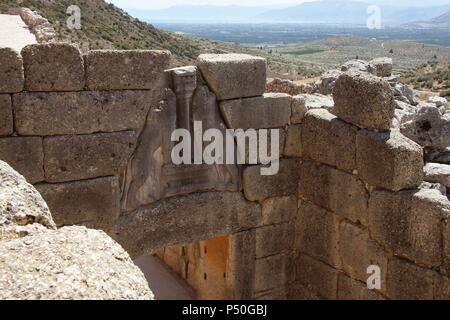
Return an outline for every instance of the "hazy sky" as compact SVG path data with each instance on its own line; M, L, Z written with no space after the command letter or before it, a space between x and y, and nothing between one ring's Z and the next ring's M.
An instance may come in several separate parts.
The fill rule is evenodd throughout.
M239 5L253 6L276 5L294 5L309 1L315 1L313 0L106 0L122 8L150 9L148 10L166 8L175 5L181 5L185 4L194 5L203 5L207 4L212 5L230 5L234 4ZM445 4L450 3L450 0L398 0L394 1L390 0L358 0L372 4L384 4L426 6Z
M256 6L288 4L289 5L294 4L299 4L303 2L310 1L315 1L313 0L247 0L106 0L109 2L113 3L118 6L124 8L152 9L167 8L174 5L234 5Z

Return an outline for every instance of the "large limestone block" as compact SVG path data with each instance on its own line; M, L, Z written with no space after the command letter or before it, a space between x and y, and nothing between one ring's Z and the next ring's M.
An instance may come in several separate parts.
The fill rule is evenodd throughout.
M450 280L449 278L438 275L435 284L434 300L438 300L449 301L450 299Z
M428 269L422 268L418 266L397 258L393 258L389 260L388 269L388 275L387 294L390 299L399 300L434 300L434 284L438 279L436 273Z
M383 296L375 290L369 290L366 283L355 280L342 273L343 274L339 274L338 285L338 300L351 301L359 301L384 300Z
M266 61L264 58L241 54L201 54L197 60L197 65L210 88L216 95L219 100L224 100L248 97L260 96L265 92L266 84Z
M339 250L342 261L343 270L352 278L363 282L366 282L369 276L367 271L370 266L378 266L381 270L381 289L384 293L386 290L386 279L387 273L388 255L385 253L380 245L370 238L368 230L363 230L347 222L342 222L339 228Z
M447 187L450 187L450 165L443 164L437 163L427 163L424 169L425 181L429 182L438 183L439 183Z
M292 99L290 95L279 93L268 93L263 96L259 97L222 101L219 105L228 128L233 129L258 129L281 128L289 124L291 115L291 105Z
M324 165L318 165L312 162L306 161L300 165L300 173L299 194L301 198L308 200L314 203L356 223L367 225L368 219L368 193L363 183L355 176Z
M392 75L393 65L393 60L392 58L384 57L379 57L381 58L376 58L370 61L370 65L374 68L374 74L378 76L379 77L389 77Z
M15 122L17 132L22 135L51 135L84 134L130 130L142 130L149 108L157 106L156 95L149 91L85 91L83 92L37 93L21 93L13 97L14 102Z
M46 44L35 44L27 46L22 50L22 54L25 74L25 90L30 91L79 91L83 89L85 84L84 65L79 49L73 45L60 43L48 43ZM115 68L111 67L112 71Z
M292 249L294 237L294 225L291 223L283 223L274 225L266 226L256 229L256 258L261 258L270 256L288 251L289 253Z
M258 204L249 202L239 193L233 192L224 192L218 193L211 192L207 193L198 193L185 196L169 198L127 214L121 215L114 231L115 238L134 258L149 253L164 246L186 244L201 240L227 235L254 228L261 223L261 209Z
M47 182L62 182L117 175L125 168L136 144L136 137L134 132L128 131L124 132L103 134L72 136L52 137L44 138L44 151L45 155L44 164Z
M331 212L325 210L308 202L302 201L297 216L295 234L295 247L298 252L305 253L314 258L333 266L339 267L338 244L338 218Z
M322 299L331 300L337 300L337 288L339 272L337 270L322 262L305 255L300 255L296 261L296 275L298 282L305 286L308 290Z
M9 135L13 133L13 118L12 111L11 96L6 94L0 94L0 136L4 136Z
M444 252L443 255L444 259L442 267L442 271L448 276L450 276L450 218L448 215L447 217L444 224L443 233L443 248Z
M283 288L289 276L289 266L290 264L288 256L284 254L276 255L256 260L255 271L254 275L255 277L255 284L254 289L255 293L266 292L272 289Z
M341 71L344 72L352 71L356 72L367 73L374 73L375 69L374 71L373 65L372 65L368 62L364 60L359 59L356 59L348 61L341 66Z
M368 128L382 130L389 130L395 113L395 103L393 91L391 89L389 83L375 76L366 73L352 72L342 74L337 81L333 91L334 103L336 103L332 112L340 118L361 128Z
M28 183L23 176L18 173L5 162L0 161L0 241L20 237L23 232L30 231L22 228L35 224L38 224L50 229L55 229L55 225L48 207L43 199L33 186Z
M292 159L280 159L280 166L278 174L265 176L261 175L261 166L250 166L245 169L243 175L243 185L245 197L251 201L262 201L272 197L296 195L298 190L299 168L299 161Z
M417 107L417 112L401 124L401 132L406 136L422 146L438 149L442 149L447 148L450 144L450 114L448 113L442 115L438 108L435 107L435 105L427 103L420 103Z
M320 94L300 94L292 98L292 113L291 122L295 124L301 123L309 110L316 109L331 109L334 105L333 97L329 96Z
M24 87L24 79L23 62L22 58L19 53L14 50L10 48L0 48L0 93L16 93L22 91Z
M262 225L268 225L281 223L290 221L296 216L297 212L298 201L296 196L289 196L285 197L280 197L270 198L262 202Z
M18 239L5 242L0 246L0 299L47 300L133 300L137 299L148 300L153 299L153 295L149 288L145 277L123 249L103 232L94 230L89 230L83 227L66 227L56 231L41 232Z
M10 137L8 138L0 138L0 159L6 162L22 175L31 183L40 182L44 180L43 159L44 161L43 145L42 138L38 137Z
M96 179L79 181L67 183L51 184L39 184L36 187L46 201L58 226L81 225L91 228L100 229L106 232L112 228L118 218L120 211L120 188L117 176Z
M126 50L122 51L114 50L92 50L85 55L86 75L86 85L91 90L125 90L154 89L162 77L164 70L169 66L171 54L167 51L149 50Z
M290 125L286 131L286 137L284 149L283 154L284 155L288 157L296 157L301 158L303 154L302 149L302 125L296 124L298 125Z
M336 167L345 171L352 172L356 167L356 128L342 121L326 110L320 109L309 111L303 121L302 136L302 141L303 155L307 158Z
M227 277L233 285L234 293L234 298L238 300L253 299L255 295L253 291L254 287L256 251L255 243L256 235L255 229L252 229L236 233L229 236L229 261L233 261L229 265Z
M371 194L369 205L369 228L371 236L377 241L384 246L391 249L396 254L407 258L417 263L432 267L440 266L443 249L442 246L442 235L443 219L449 216L450 212L450 201L437 190L422 189L422 190L403 191L398 193L394 193L386 191L376 191Z
M397 130L385 133L379 133L366 130L360 130L357 136L357 165L359 174L363 180L374 186L382 187L389 190L398 191L403 189L414 188L420 185L423 180L423 168L424 164L423 157L423 150L419 145L404 136Z

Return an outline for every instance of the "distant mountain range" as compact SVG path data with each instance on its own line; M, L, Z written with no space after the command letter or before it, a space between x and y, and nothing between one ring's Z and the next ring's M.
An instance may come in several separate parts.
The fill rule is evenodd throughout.
M271 7L219 6L175 6L167 9L157 10L144 10L126 9L133 16L149 22L209 22L219 23L224 22L257 23L267 22L274 23L321 23L334 24L365 25L369 15L367 11L369 3L355 0L319 0L321 1L305 2L299 5L289 7L285 6ZM382 26L396 26L418 21L428 21L450 11L450 3L433 6L405 6L387 5L388 1L377 0L372 2L378 3L381 10Z
M426 28L450 28L450 11L447 12L437 17L430 19L426 21L420 21L412 23L410 23L406 25L407 27Z
M133 16L142 20L149 21L178 22L238 22L247 20L265 12L283 8L283 6L267 6L253 7L232 5L228 6L204 5L178 5L166 9L152 10L126 9L127 12Z

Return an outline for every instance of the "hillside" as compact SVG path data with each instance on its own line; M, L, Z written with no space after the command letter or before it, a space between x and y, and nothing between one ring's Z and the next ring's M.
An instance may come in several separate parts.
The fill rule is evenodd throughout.
M7 13L11 8L26 7L39 12L43 17L47 18L54 27L57 33L57 40L80 44L79 45L82 50L97 49L158 49L171 51L174 57L172 65L177 66L190 64L202 53L218 53L237 52L255 54L253 50L230 44L206 40L195 39L190 37L160 30L150 24L136 19L117 7L102 0L23 0L19 5L17 0L0 0L0 13ZM81 8L82 30L69 30L66 26L67 15L66 10L71 5L77 5ZM269 60L269 69L275 72L281 72L289 67L283 66L287 63L276 57L266 56Z
M409 27L424 28L450 28L450 11L447 12L439 16L429 20L425 21L420 21L406 25Z

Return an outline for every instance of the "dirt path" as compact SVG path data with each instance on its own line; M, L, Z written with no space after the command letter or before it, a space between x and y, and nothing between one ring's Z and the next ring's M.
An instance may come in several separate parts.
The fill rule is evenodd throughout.
M10 15L0 14L0 47L9 47L14 49L20 52L22 48L29 44L33 44L37 42L35 36L31 33L26 25L21 18L17 15Z

